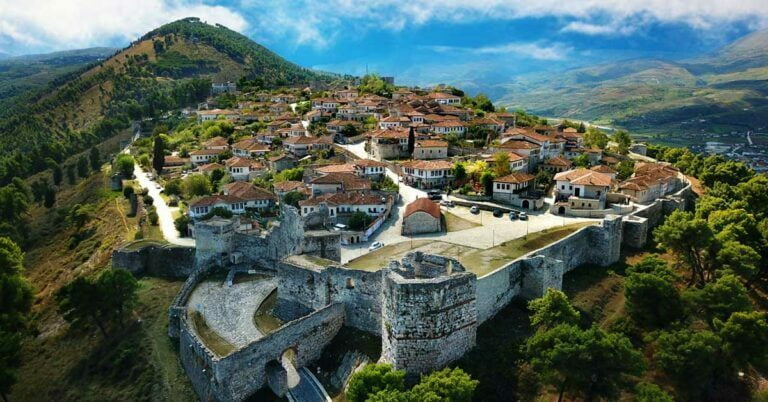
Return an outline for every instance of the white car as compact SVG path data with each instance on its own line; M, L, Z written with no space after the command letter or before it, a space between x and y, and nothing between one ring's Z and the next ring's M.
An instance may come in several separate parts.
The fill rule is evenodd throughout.
M378 241L376 241L371 244L368 249L370 251L374 251L383 247L384 245L382 242Z

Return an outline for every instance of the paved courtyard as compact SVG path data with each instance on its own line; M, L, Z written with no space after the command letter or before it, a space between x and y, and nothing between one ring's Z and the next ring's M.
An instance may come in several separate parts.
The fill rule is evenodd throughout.
M418 198L426 197L426 192L400 183L400 194L403 201L393 209L392 214L385 224L376 232L368 242L342 246L341 254L342 264L368 253L368 248L372 242L379 241L389 245L414 240L436 240L483 249L489 248L504 242L522 237L529 233L570 225L575 223L600 221L600 219L569 217L551 214L546 209L535 212L529 212L529 220L525 221L518 220L510 221L506 214L499 218L494 217L490 211L482 211L478 214L472 214L468 207L441 207L443 213L449 213L474 224L472 228L459 231L407 236L401 235L402 217L406 205ZM360 158L370 158L364 148L365 142L342 146ZM397 175L388 169L387 173L393 180L397 181Z
M227 342L236 348L240 348L264 336L256 327L254 323L254 315L261 304L277 287L277 278L265 278L261 279L249 280L234 284L230 287L226 286L223 280L208 280L201 283L196 287L189 299L187 307L190 312L199 312L204 319L207 326Z

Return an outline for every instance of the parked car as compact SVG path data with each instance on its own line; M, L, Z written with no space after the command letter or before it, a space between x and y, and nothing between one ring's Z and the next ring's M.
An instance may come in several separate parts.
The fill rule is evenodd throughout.
M528 218L528 216L526 212L520 212L519 215L519 219L522 220L527 220Z
M437 201L442 200L442 196L441 192L433 190L432 190L427 193L429 199L434 201L437 200Z
M370 251L374 251L383 247L384 245L382 242L378 241L376 241L371 244L368 249Z
M347 225L339 223L336 223L333 228L334 230L339 231L345 230L347 229Z
M493 211L493 216L498 218L503 216L503 212L500 209L496 208Z
M479 212L479 208L477 206L473 206L470 208L470 212L473 214L478 214Z
M509 218L510 220L514 220L518 219L518 215L516 211L515 212L514 210L509 212Z
M454 203L450 200L443 200L439 203L442 205L448 207L453 207L454 205Z

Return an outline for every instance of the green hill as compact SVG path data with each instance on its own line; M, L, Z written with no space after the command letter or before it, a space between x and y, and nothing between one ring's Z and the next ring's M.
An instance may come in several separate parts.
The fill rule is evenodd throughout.
M304 68L289 62L240 34L220 25L209 25L196 18L187 18L163 26L145 35L111 57L53 79L42 89L28 92L11 107L0 109L0 184L6 183L14 176L25 176L46 169L48 158L61 162L66 157L114 135L129 126L131 120L158 116L168 110L195 104L209 94L211 81L235 80L244 77L266 88L285 85L305 85L313 80L330 80L333 75Z
M503 86L506 91L499 101L513 107L521 107L541 115L580 119L621 126L639 132L657 133L690 134L705 132L716 133L760 129L768 126L768 31L760 31L751 34L708 56L679 62L659 60L632 60L572 70L559 75L529 76Z

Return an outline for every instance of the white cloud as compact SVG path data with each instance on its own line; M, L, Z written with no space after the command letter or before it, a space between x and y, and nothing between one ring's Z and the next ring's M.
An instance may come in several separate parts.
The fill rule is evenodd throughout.
M554 43L550 44L538 42L512 42L496 45L477 47L466 47L444 46L438 45L420 47L423 49L439 53L458 53L478 55L507 55L538 60L565 60L574 49L561 43Z
M116 41L124 44L165 23L182 18L194 16L211 23L219 23L236 30L244 30L247 24L244 18L238 13L226 7L205 4L198 0L30 0L22 2L15 0L0 0L0 46L7 42L6 46L13 46L16 53L27 53L31 51L65 49L98 45L107 45L111 41Z
M555 18L564 24L563 32L572 32L590 35L627 35L647 24L652 22L685 24L696 29L711 29L727 23L742 22L759 26L768 26L768 5L765 0L736 0L728 1L706 0L473 0L437 0L423 1L401 0L241 0L245 9L253 10L252 18L258 21L257 29L275 35L290 37L298 44L312 44L321 47L329 42L328 37L349 31L355 32L372 28L379 29L399 30L409 26L416 26L431 22L444 22L459 23L490 19L509 20L528 18Z

